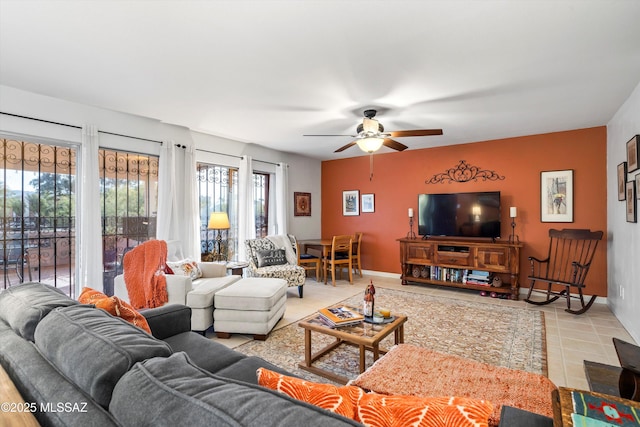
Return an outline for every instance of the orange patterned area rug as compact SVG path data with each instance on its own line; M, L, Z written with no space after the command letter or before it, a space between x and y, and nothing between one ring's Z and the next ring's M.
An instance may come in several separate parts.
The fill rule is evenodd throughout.
M487 303L471 302L459 299L424 295L402 290L395 290L379 287L376 291L376 304L407 315L409 319L405 325L405 342L416 346L481 362L543 375L547 375L544 316L540 310L516 308L491 302L499 300L487 299ZM272 332L266 341L251 341L235 348L240 352L261 357L309 381L325 382L329 381L298 368L298 363L304 359L304 331L294 323ZM355 379L359 374L359 362L358 349L352 346L343 345L316 361L315 365L350 379ZM332 342L334 338L317 333L312 333L313 352L315 352ZM360 306L363 298L359 294L342 301L346 305ZM391 348L393 344L393 333L382 342L382 347ZM373 360L371 352L367 352L367 366L372 366Z

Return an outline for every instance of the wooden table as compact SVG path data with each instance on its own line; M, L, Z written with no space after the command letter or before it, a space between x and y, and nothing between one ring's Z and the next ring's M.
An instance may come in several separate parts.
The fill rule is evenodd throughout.
M249 263L245 261L237 261L235 262L227 262L226 265L227 270L231 271L232 276L233 275L238 275L242 276L243 274L243 269L249 266Z
M331 249L332 243L332 238L327 239L318 239L302 240L298 241L302 249L302 253L307 253L307 250L310 249L317 250L323 256L321 257L326 257L329 253Z
M316 314L299 322L298 326L304 328L305 336L305 361L298 364L300 368L339 383L346 384L349 379L313 365L319 358L343 344L353 345L359 347L359 368L360 374L366 370L365 355L366 350L372 351L374 361L378 360L381 354L387 353L387 349L381 349L379 345L382 340L393 332L395 344L404 343L404 324L407 320L406 316L396 315L392 322L384 324L374 324L362 322L355 325L336 328L329 327ZM312 331L335 337L335 341L312 355Z
M312 249L318 251L320 254L321 261L329 256L333 240L334 239L330 238L328 239L317 239L303 240L297 241L301 247L302 253L307 253L308 249ZM323 274L322 281L324 281L327 273L325 268L322 269Z
M613 341L619 360L622 371L619 380L619 387L620 397L636 401L640 401L640 347L634 345L614 337Z

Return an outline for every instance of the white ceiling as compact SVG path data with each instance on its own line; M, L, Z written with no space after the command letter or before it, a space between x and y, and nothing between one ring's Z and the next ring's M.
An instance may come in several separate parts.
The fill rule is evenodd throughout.
M353 134L366 108L377 108L379 121L389 130L443 128L443 136L397 138L412 149L605 125L640 81L640 0L516 0L494 1L477 0L415 1L390 0L260 1L143 1L0 0L0 84L85 104L157 119L214 135L323 159L365 155L355 146L338 155L332 152L351 141L352 137L303 137L302 134Z

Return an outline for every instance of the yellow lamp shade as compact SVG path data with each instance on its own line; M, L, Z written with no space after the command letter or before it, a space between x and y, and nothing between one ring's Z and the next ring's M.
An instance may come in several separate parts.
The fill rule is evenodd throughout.
M212 212L208 224L208 229L229 229L230 225L227 213L225 212Z

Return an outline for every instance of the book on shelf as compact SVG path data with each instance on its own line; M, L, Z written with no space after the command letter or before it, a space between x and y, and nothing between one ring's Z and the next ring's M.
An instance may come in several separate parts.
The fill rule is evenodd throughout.
M490 273L488 271L480 270L471 270L470 275L472 275L482 277L489 277Z
M467 279L466 284L476 285L483 286L491 286L491 283L486 281L470 279Z
M487 275L487 276L473 274L469 274L466 276L470 279L481 280L488 281L490 280L490 276Z
M468 284L484 286L491 286L490 274L488 271L478 270L466 270L463 279L463 283Z
M364 320L364 316L360 313L351 308L343 306L333 307L323 308L318 311L320 316L332 325L337 326L345 326L359 323Z

